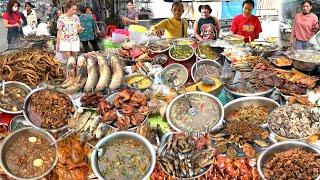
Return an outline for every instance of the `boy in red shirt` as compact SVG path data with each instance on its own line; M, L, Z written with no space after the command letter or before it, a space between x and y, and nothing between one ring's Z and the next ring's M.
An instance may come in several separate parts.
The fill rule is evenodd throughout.
M262 31L261 24L257 16L252 15L252 11L254 8L254 1L252 0L245 0L242 5L243 9L243 13L237 16L233 19L231 27L231 31L235 34L241 35L245 37L245 42L250 42L255 40L253 39L258 39L259 37L259 33L263 32Z

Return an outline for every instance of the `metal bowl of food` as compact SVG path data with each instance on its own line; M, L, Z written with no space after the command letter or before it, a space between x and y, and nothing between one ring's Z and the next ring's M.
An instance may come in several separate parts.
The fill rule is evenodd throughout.
M297 50L293 52L289 51L285 53L286 56L292 60L293 67L300 70L305 71L313 71L317 69L320 64L320 53L310 50Z
M204 59L216 61L219 60L220 56L221 56L221 52L222 50L218 48L212 47L208 44L201 44L195 51L195 55L200 59Z
M76 105L72 98L68 95L57 91L48 89L43 87L32 90L25 99L23 106L23 114L27 122L33 127L38 129L50 131L54 133L58 132L66 128L67 128L68 119L72 116L76 109Z
M269 114L275 109L281 106L277 102L269 98L263 97L241 97L243 98L236 99L231 101L225 105L224 106L225 117L223 118L227 121L238 121L249 120L258 125L263 125L267 123L267 119Z
M160 76L162 80L163 83L168 85L172 87L179 87L183 85L187 82L188 78L188 71L186 67L182 65L177 63L173 63L165 67L162 71Z
M16 81L8 81L4 83L5 85L5 92L3 95L3 84L0 84L0 91L1 89L0 96L0 111L3 112L11 114L21 114L23 111L23 106L24 100L31 91L32 89L27 85L23 83Z
M176 61L184 61L188 60L194 55L194 51L190 45L173 45L169 50L169 54L170 58L171 58Z
M242 93L234 91L228 88L227 84L225 87L224 85L224 89L229 93L235 98L244 97L262 96L267 97L271 95L274 89L275 88L271 88L267 90L258 92L250 93Z
M210 60L201 60L199 61L198 61L194 64L193 65L191 69L191 75L194 82L201 82L208 78L213 79L213 80L215 83L214 85L210 85L208 84L202 83L206 90L207 89L211 89L211 87L217 87L212 89L214 90L209 91L209 93L214 95L217 96L221 93L223 89L223 85L220 75L222 71L222 67L218 62ZM200 91L201 89L201 85L199 85Z
M304 61L296 59L292 59L292 64L294 68L299 70L306 71L313 71L317 69L319 65L319 64L312 62Z
M272 56L275 52L279 51L280 49L278 45L274 43L264 42L254 41L248 44L251 49L252 54L255 55L264 57L268 57Z
M20 129L27 127L29 127L30 126L28 122L25 119L23 115L17 115L19 116L15 116L10 122L9 127L11 132L13 132Z
M169 124L174 130L178 131L198 133L212 131L218 128L222 125L224 116L224 111L223 106L219 99L212 95L208 93L202 92L187 92L189 93L179 95L169 103L166 112L166 118ZM189 101L191 105L191 109L189 106ZM188 98L187 100L186 95Z
M168 136L163 138L163 139L158 152L160 161L159 162L161 167L166 174L170 176L174 176L178 179L186 180L191 179L196 179L202 176L208 172L212 168L213 164L212 158L214 157L215 153L209 139L203 141L203 137L208 134L197 135L189 133L173 132L171 133L167 133ZM198 144L197 143L200 139L204 144L208 143L199 151L194 145L194 143ZM185 162L191 165L187 171L183 172L184 171L180 171L185 168L185 163ZM183 156L183 161L175 161ZM172 165L176 168L170 169ZM184 146L179 146L179 144L184 144ZM174 148L178 146L180 148Z
M194 82L199 82L204 77L220 77L220 75L222 71L222 67L218 62L210 60L204 59L206 60L201 60L194 63L191 69L191 75Z
M165 39L167 40L163 40L151 41L149 43L149 50L154 53L162 53L170 49L171 45L170 42L171 44L171 40Z
M154 63L157 64L162 65L166 63L168 59L168 56L165 54L159 54L155 56L154 59Z
M45 131L38 130L30 127L28 127L19 130L9 135L4 141L1 148L0 154L1 158L0 160L1 166L6 174L14 179L23 180L31 180L40 179L44 177L52 171L56 164L58 160L58 153L57 144L54 137L49 133Z
M235 34L229 34L231 35L227 35L222 38L229 43L229 44L237 46L243 46L244 42L244 36L239 35Z
M153 81L149 76L141 74L133 74L125 77L125 84L129 87L134 89L143 90L147 89L152 85Z
M268 174L265 174L266 169L266 164L275 157L275 154L287 151L289 151L295 148L300 148L298 149L304 150L308 152L314 153L318 156L320 154L320 150L319 148L301 141L295 141L291 140L289 141L285 141L278 143L275 144L271 146L258 157L257 166L258 171L261 178L263 179L267 179L266 176ZM277 163L286 163L290 160L286 159L283 155L283 161L279 160L280 161L276 161L278 166L279 164ZM275 167L274 166L270 166L268 170L272 170L270 169ZM319 175L318 177L311 178L314 179L320 179ZM291 172L289 172L284 171L282 174L285 173L287 174ZM296 159L291 160L296 162ZM291 157L295 157L292 154ZM311 174L311 176L313 175L315 174ZM273 179L271 178L270 178L268 179ZM274 179L279 179L277 178L276 178Z
M292 104L290 105L286 105L279 107L275 109L269 114L267 122L268 123L268 127L273 136L277 139L284 140L282 139L299 140L307 140L311 136L317 133L320 127L319 124L320 115L314 112L308 107L303 105L297 104Z
M91 155L91 166L95 175L96 175L98 179L104 179L107 177L112 178L116 177L120 179L145 179L149 177L153 171L156 161L156 153L151 143L146 139L140 135L132 132L123 132L116 132L109 135L100 140L96 145ZM117 162L119 157L122 161Z

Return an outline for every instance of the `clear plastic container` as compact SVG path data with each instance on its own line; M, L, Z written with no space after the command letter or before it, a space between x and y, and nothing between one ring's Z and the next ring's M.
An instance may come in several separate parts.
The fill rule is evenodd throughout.
M123 34L112 33L112 43L121 43L125 41L125 40L129 37Z

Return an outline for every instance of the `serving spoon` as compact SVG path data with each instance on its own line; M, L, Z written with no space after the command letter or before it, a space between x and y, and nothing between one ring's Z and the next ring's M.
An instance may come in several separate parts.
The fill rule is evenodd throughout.
M2 95L5 95L5 80L3 78L2 83Z
M197 110L196 108L191 105L191 101L190 100L186 94L186 91L184 86L183 90L183 94L187 101L188 105L187 113L192 116L194 116L196 114Z

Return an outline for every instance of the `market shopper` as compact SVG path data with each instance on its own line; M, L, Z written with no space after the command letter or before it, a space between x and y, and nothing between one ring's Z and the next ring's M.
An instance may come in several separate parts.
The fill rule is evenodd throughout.
M89 41L92 46L94 51L99 51L100 49L97 42L96 37L97 30L97 26L96 22L91 14L87 14L86 11L87 8L81 10L82 12L81 16L79 17L81 25L84 29L79 35L80 36L80 40L82 43L84 48L84 52L86 53L90 51L89 45L88 43Z
M263 32L262 31L261 24L258 17L251 14L254 8L254 1L252 0L245 0L242 5L243 11L243 13L235 17L234 18L232 22L231 29L232 33L240 35L245 37L244 42L250 42L255 40L253 39L258 39L259 37L259 33Z
M77 10L77 4L72 2L68 2L66 6L66 13L61 15L58 20L57 23L57 28L58 30L57 35L56 46L56 50L61 51L63 54L64 59L66 59L70 57L71 56L75 56L78 51L79 53L80 49L80 41L78 33L82 32L84 30L81 26L79 18L76 14Z
M171 11L173 15L173 18L166 19L151 27L151 31L153 31L159 37L163 35L163 30L165 30L164 34L166 38L183 38L187 37L187 29L188 25L187 21L181 18L182 15L184 11L183 4L180 2L174 2L172 5Z
M198 9L201 14L201 18L194 23L194 34L197 40L201 41L206 40L215 40L219 37L220 31L220 24L218 19L217 18L210 15L212 11L211 7L208 5L200 5L198 8Z
M294 23L292 28L292 32L290 41L291 45L295 46L296 49L308 49L310 46L309 41L315 33L315 30L319 28L318 21L318 17L314 14L311 12L312 8L312 4L310 0L304 0L301 4L303 13L299 13L295 16Z
M8 29L7 34L7 42L9 46L11 46L14 39L19 37L22 33L21 27L23 23L23 22L20 12L19 14L19 9L20 5L18 1L12 0L13 1L9 1L6 12L2 15L4 27Z
M60 9L56 9L54 13L51 21L49 22L50 32L51 35L56 37L57 35L58 30L57 27L57 22L59 18L62 14L62 11Z
M26 19L28 27L29 26L35 27L37 24L37 16L35 10L33 10L33 6L30 2L26 2L25 5L25 10L22 11L22 12Z
M128 29L130 25L134 24L138 24L139 20L138 19L138 13L135 9L133 1L128 1L127 5L127 9L121 13L121 22L124 26L125 29Z
M97 20L96 16L93 12L93 11L92 7L86 7L85 9L85 13L91 15L96 22Z

